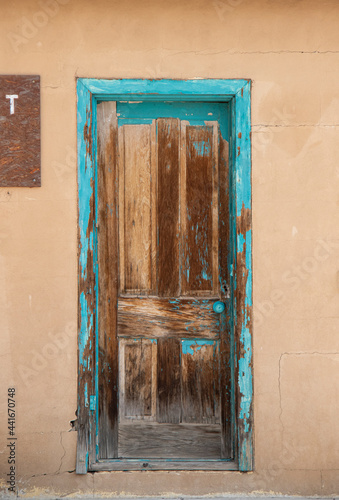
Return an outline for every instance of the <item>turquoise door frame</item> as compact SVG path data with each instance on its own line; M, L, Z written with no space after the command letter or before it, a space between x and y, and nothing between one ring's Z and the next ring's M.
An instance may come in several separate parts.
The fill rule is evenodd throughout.
M251 226L251 94L251 82L247 80L198 79L192 80L108 80L79 78L77 83L78 199L79 270L78 387L78 420L77 473L84 474L97 462L97 379L97 286L98 280L96 227L97 223L96 198L97 155L96 130L97 103L101 101L195 101L228 102L231 109L230 140L231 198L231 236L230 247L232 254L231 318L234 335L235 375L235 408L234 423L236 431L236 461L228 467L233 470L250 471L253 467L253 417L252 344L252 249Z

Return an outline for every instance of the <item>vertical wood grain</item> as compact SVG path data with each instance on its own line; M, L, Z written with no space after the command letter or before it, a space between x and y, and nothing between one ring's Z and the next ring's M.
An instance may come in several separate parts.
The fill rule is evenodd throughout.
M78 283L78 350L79 358L78 371L78 426L77 447L76 470L77 474L85 474L95 455L95 450L92 445L94 440L91 431L95 422L94 413L89 410L89 400L88 395L94 394L95 388L95 365L96 347L95 336L97 291L95 268L95 254L93 246L89 243L95 239L95 207L96 203L94 186L95 172L94 166L95 162L92 146L94 136L92 131L93 125L92 104L91 95L78 80L77 86L78 96L78 111L79 115L78 128L78 139L79 143L78 158L78 190L79 196L78 215L79 219L78 231L79 259L78 264L79 268Z
M230 264L229 260L230 244L230 211L229 188L229 143L219 134L219 153L218 158L219 195L219 222L218 226L219 238L219 268L218 272L221 286L221 293L222 297L228 296L229 291L230 281L229 270Z
M133 417L141 419L152 414L152 342L142 339L126 343L124 351L125 384L124 391L124 411L126 417Z
M119 127L118 132L118 180L119 202L118 216L119 224L118 222L119 230L119 289L120 293L125 291L125 166L124 168L125 159L124 127Z
M186 218L186 129L190 122L186 121L181 121L180 130L180 178L179 182L180 188L179 215L179 226L180 230L179 251L179 281L180 295L184 295L186 290L186 285L189 278L189 269L186 260L186 253L185 251L187 243Z
M158 152L158 195L157 199L158 241L158 296L178 296L179 292L179 120L175 119L157 119L157 126Z
M158 155L157 132L157 125L156 120L153 119L151 127L151 294L157 294L157 253L158 255L157 246L157 195L158 173Z
M180 386L180 339L158 339L157 377L157 421L161 423L180 423L180 408L181 403Z
M98 406L99 458L116 458L118 449L118 415L117 411L118 399L118 356L117 323L118 262L118 236L116 212L117 198L117 129L116 102L103 102L98 105L97 111L98 123L97 131L98 137L98 191L99 195L98 200L98 337L99 354L98 359L98 383L99 387Z
M184 249L184 264L185 272L183 273L184 289L186 293L209 292L213 291L212 260L212 204L213 182L213 128L205 126L186 126L186 243Z
M232 377L232 361L231 356L233 356L233 344L231 335L229 311L227 306L227 310L221 314L220 322L221 328L220 350L221 354L220 365L220 377L221 399L221 458L234 458L234 445L233 441L234 437L233 427L232 404L232 392L233 388Z
M219 377L219 341L192 341L184 340L182 343L182 364L181 368L182 386L182 422L191 423L220 423L220 400Z
M219 129L218 122L209 122L213 127L212 152L212 229L212 286L214 294L217 295L220 289L219 276L219 260L218 256L219 238L219 186Z
M220 346L221 356L220 371L221 393L221 413L222 435L221 458L233 458L234 454L234 438L233 427L232 404L233 379L232 374L232 358L234 354L231 326L232 305L228 298L229 294L230 280L229 270L230 266L230 210L229 187L229 147L228 143L219 132L219 155L218 159L219 165L219 273L222 299L226 302L226 311L220 315Z
M119 359L119 372L118 376L119 380L119 398L118 402L119 422L119 427L125 416L125 344L131 341L123 338L119 338L118 343L119 355L118 353ZM118 316L119 318L119 311ZM119 331L119 326L118 329Z
M151 164L151 129L149 125L124 125L124 147L125 205L124 209L125 213L125 289L145 293L149 292L151 288Z
M152 416L152 420L156 420L157 404L157 362L158 364L157 356L158 348L157 341L152 341L152 413L151 411Z

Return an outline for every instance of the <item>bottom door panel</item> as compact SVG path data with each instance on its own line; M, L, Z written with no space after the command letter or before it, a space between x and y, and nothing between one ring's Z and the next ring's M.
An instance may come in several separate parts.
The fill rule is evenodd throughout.
M221 459L220 386L220 369L219 340L201 339L131 339L119 338L119 370L120 374L119 387L119 433L118 456L122 458L152 458Z
M221 430L220 425L172 424L163 424L139 422L131 424L124 424L119 426L119 458L141 458L145 459L156 458L191 459L216 459L220 458L221 440Z

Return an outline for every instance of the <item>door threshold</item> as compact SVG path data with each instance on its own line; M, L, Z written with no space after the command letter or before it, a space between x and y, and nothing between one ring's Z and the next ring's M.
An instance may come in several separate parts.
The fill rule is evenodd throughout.
M143 470L184 470L229 471L235 471L239 470L238 463L233 460L196 460L150 459L113 459L109 460L101 460L89 465L89 471L95 472L98 471L120 471Z

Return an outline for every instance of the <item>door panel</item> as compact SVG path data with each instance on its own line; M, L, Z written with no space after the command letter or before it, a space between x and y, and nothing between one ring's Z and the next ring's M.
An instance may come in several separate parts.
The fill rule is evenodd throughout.
M193 423L216 424L220 423L220 398L219 375L219 341L213 340L182 340L181 362L182 376L182 422L189 423Z
M156 400L156 378L157 354L156 343L148 339L128 339L119 341L120 351L120 377L119 384L120 388L119 409L119 416L120 422L131 419L148 419L155 420Z
M141 459L145 460L145 457L151 457L155 459L170 459L191 460L195 458L199 460L205 460L214 459L220 456L220 425L195 425L182 423L180 424L161 424L157 426L156 431L153 424L138 422L131 424L127 424L119 427L119 452L122 457L127 458Z
M217 260L214 247L217 247L217 231L215 232L213 216L218 217L213 208L217 208L217 192L213 192L217 184L215 178L217 174L217 163L216 152L213 147L213 126L198 127L192 126L185 126L183 150L185 151L185 160L182 164L184 186L182 186L183 193L181 217L183 224L183 256L182 279L182 291L184 295L197 294L209 294L217 290Z
M152 184L151 171L151 125L129 125L119 128L119 236L120 258L120 291L125 291L139 293L149 293L152 289L152 275L151 271L152 259L151 195Z
M118 342L118 374L112 374L112 378L119 377L119 400L118 447L105 458L152 458L209 459L232 458L230 418L230 348L227 327L226 311L219 315L212 310L215 300L225 300L228 292L227 256L228 248L220 240L228 231L228 146L221 136L217 122L207 122L203 125L195 126L175 118L160 118L149 124L127 124L118 128L118 181L119 189L118 212L119 279L117 307L117 325L112 343ZM106 264L105 273L111 273Z
M157 286L157 295L161 297L176 297L180 294L179 271L180 261L179 240L179 205L180 201L179 197L180 193L179 163L180 153L179 149L180 137L180 121L176 119L169 119L167 120L157 120L157 152L158 166L157 173L158 177L157 208Z
M181 406L180 353L180 339L176 338L165 339L161 338L157 343L158 348L157 361L157 422L162 423L179 423L181 419Z

